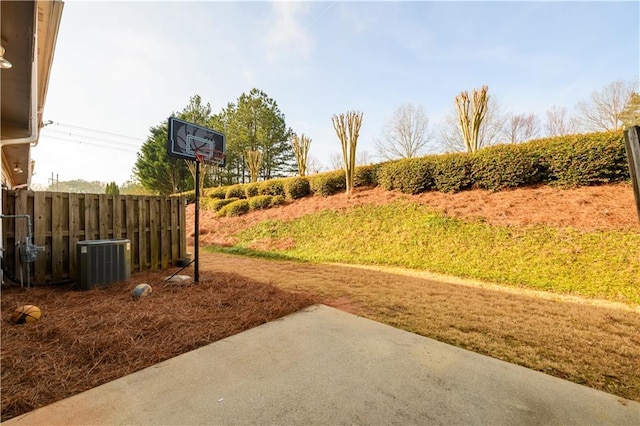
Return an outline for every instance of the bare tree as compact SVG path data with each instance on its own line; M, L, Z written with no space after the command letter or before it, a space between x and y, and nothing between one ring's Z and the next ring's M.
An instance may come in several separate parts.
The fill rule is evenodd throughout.
M375 147L378 155L385 160L389 160L397 158L411 158L419 156L423 153L430 140L430 136L428 132L429 119L422 106L416 106L410 102L397 108L394 112L389 122L385 125L381 139L375 141Z
M577 118L569 115L567 108L555 105L548 110L547 111L544 126L545 134L549 137L561 136L565 135L574 134L579 132L579 122Z
M358 166L362 166L372 164L372 161L367 150L363 151L359 151L356 157L355 164Z
M500 105L494 96L490 96L486 113L480 127L478 142L478 149L498 143L506 122L505 116ZM459 124L457 111L454 106L445 116L439 127L439 131L440 141L444 149L451 152L466 152L466 146L463 137L461 128Z
M506 140L511 143L518 143L530 140L538 136L540 129L540 122L537 116L532 113L527 114L513 114L508 118L507 118L503 132Z
M300 136L294 134L291 139L291 144L297 161L299 176L304 177L307 170L307 164L308 154L311 142L311 139L307 137L303 134Z
M343 168L343 158L341 154L336 152L332 152L329 157L329 166L331 170L339 170Z
M308 174L315 174L319 173L325 169L325 166L315 157L310 155L307 159L307 170Z
M343 161L345 173L346 187L346 194L352 193L354 182L355 164L357 143L362 122L363 113L356 111L349 111L338 115L334 115L332 118L333 125L337 135L342 145Z
M633 93L637 90L638 84L638 80L630 81L617 80L607 85L599 92L592 92L591 97L589 101L582 101L578 103L577 108L581 121L586 129L596 131L611 131L623 129L623 124L621 118L622 112L631 99Z

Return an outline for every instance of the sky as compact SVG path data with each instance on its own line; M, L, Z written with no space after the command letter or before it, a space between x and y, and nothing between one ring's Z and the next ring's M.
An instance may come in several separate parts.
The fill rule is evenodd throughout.
M188 105L190 98L197 94L217 112L256 86L276 101L290 128L311 138L310 155L328 169L331 156L342 151L331 122L332 115L356 109L364 114L357 150L376 160L374 144L395 109L409 102L422 106L429 117L431 130L437 134L438 125L454 107L454 98L462 91L486 86L505 112L544 115L554 104L573 110L576 104L615 80L634 80L640 75L640 2L433 2L429 1L358 2L309 1L303 2L176 2L158 1L132 2L65 1L43 114L45 126L31 156L36 162L32 183L47 186L52 177L61 181L80 180L123 183L131 179L138 151L149 134L149 130ZM438 153L437 136L431 149Z

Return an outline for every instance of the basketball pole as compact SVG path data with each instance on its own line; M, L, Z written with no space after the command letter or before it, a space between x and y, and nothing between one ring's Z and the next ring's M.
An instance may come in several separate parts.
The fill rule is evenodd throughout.
M194 252L195 257L194 261L194 282L197 283L199 282L199 227L200 199L200 161L196 157L195 174L195 221Z

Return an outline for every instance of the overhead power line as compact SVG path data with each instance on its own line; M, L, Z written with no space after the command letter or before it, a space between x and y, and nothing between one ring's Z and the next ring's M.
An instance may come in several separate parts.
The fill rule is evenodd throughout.
M79 126L74 125L65 123L55 122L51 120L47 122L47 125L55 124L57 126L61 126L84 130L86 131L98 133L110 135L122 138L130 139L134 141L141 141L141 139L139 138L123 135L105 131Z

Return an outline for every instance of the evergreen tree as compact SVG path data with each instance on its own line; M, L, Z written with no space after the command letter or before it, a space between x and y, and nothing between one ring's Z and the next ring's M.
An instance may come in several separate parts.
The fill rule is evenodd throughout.
M258 150L263 153L263 163L261 173L262 178L266 180L272 178L285 176L295 171L295 156L289 141L293 131L286 126L285 117L278 107L276 102L261 90L254 88L248 94L244 93L239 97L236 104L231 104L212 120L224 126L227 139L227 156L229 167L235 168L239 181L245 182L249 174L246 165L246 152Z
M120 191L118 185L114 182L110 182L112 183L108 183L105 188L105 193L108 195L119 195L120 193Z
M133 173L139 182L147 189L157 194L164 195L180 192L193 188L193 182L186 164L183 160L168 156L166 145L168 136L168 120L166 120L159 125L150 128L150 134L137 155L137 159Z

